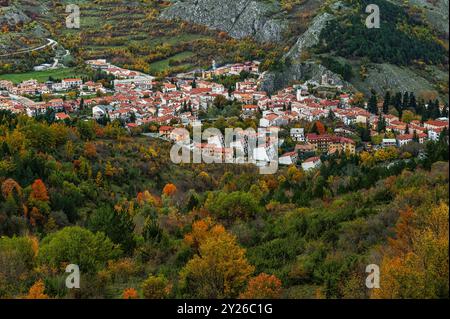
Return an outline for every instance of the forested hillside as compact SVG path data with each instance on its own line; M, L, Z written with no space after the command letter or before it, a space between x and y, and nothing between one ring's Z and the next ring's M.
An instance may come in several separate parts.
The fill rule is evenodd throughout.
M408 12L403 8L384 0L376 1L366 0L362 1L349 1L354 7L351 14L344 14L337 19L330 21L321 34L323 50L334 52L338 55L349 58L366 57L371 61L377 63L385 62L400 65L410 65L414 63L435 64L443 65L448 64L448 57L443 43L420 18L420 13ZM363 22L367 16L365 12L366 7L374 2L379 6L381 20L379 29L368 29Z
M233 298L385 298L448 298L448 138L445 131L439 141L427 144L424 157L408 160L411 149L380 151L372 155L329 157L319 170L307 173L294 167L284 169L274 176L258 175L256 167L224 165L174 165L168 160L169 145L149 138L132 136L115 123L103 126L91 121L53 122L49 116L35 119L3 112L0 116L0 297L35 298L95 297L100 298ZM369 264L379 264L383 274L382 288L374 293L365 288L365 267ZM81 290L68 290L65 286L65 266L76 263L81 269Z

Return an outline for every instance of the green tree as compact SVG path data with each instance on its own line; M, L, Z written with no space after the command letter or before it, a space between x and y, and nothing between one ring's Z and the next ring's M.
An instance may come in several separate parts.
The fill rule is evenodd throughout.
M65 228L44 238L39 249L38 261L42 264L57 268L62 267L67 264L77 264L81 271L90 273L98 271L106 265L107 261L115 259L121 255L121 251L119 247L112 242L104 233L93 233L86 229L77 226Z
M369 98L368 107L368 111L373 114L378 115L378 100L376 94L372 93L370 100Z
M391 101L391 93L388 91L387 91L384 98L383 107L383 112L384 114L388 114L389 112L389 108Z
M15 237L11 238L7 237L0 237L0 297L11 297L21 289L23 289L26 282L32 275L32 271L34 263L35 249L34 250L35 245L32 239L28 237Z
M120 244L121 249L128 254L132 253L136 244L134 236L134 224L132 218L129 213L125 211L119 212L115 211L111 206L104 206L95 210L90 217L88 221L88 228L94 232L103 232L116 244Z
M384 132L386 129L386 121L382 115L380 114L379 118L378 119L377 129L378 133Z
M244 192L234 192L230 193L220 192L217 194L210 194L206 202L206 206L212 213L220 218L242 218L247 219L253 216L259 212L260 208L257 201L254 196L248 193Z

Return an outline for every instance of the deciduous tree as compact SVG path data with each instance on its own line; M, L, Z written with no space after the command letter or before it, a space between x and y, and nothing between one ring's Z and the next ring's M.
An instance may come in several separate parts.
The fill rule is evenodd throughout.
M139 296L137 290L133 288L128 288L123 291L123 299L139 299Z
M269 275L265 273L261 273L261 274L251 279L248 284L246 291L241 294L240 297L242 299L277 299L281 297L282 291L282 285L281 281L277 277L273 275Z
M177 189L175 185L170 183L166 185L163 190L163 194L167 196L173 196L177 191Z
M144 282L142 286L143 294L146 299L164 299L168 297L171 291L172 287L168 280L162 275L157 276L151 276L146 280Z
M45 185L41 179L37 179L32 185L32 191L30 197L35 200L44 202L48 202L49 201L49 197L47 191L47 189Z
M43 239L38 255L38 262L58 269L66 264L77 264L81 271L89 273L98 271L100 268L105 266L108 260L115 259L121 255L121 250L107 237L102 233L95 234L88 230L77 226L73 227L67 227L55 233L49 235Z
M45 286L43 281L42 280L38 280L29 290L29 291L25 299L49 299L48 295L45 294Z
M448 257L449 241L449 209L447 204L436 205L427 216L421 216L415 211L408 209L402 213L396 228L396 237L389 240L389 246L385 249L381 267L382 280L381 289L377 289L372 293L372 298L448 298L449 294L448 278L449 274L449 261Z
M180 279L181 285L188 295L200 298L233 298L237 297L244 287L249 277L254 271L254 267L249 264L245 257L245 250L237 245L235 236L225 232L215 236L210 237L200 244L199 253L192 258L180 272Z

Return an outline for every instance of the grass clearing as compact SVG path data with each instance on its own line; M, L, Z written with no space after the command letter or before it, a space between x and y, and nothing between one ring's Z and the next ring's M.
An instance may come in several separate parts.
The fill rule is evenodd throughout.
M47 81L50 76L56 79L60 79L76 77L80 77L84 75L80 72L76 71L75 68L60 68L60 69L41 71L36 71L18 74L6 74L0 75L0 80L7 80L11 81L16 84L27 80L34 79L42 83Z
M179 62L194 56L194 53L189 51L185 51L187 52L182 52L178 54L172 56L166 59L159 61L155 62L150 65L152 72L159 72L164 70L170 67L169 63L171 60Z

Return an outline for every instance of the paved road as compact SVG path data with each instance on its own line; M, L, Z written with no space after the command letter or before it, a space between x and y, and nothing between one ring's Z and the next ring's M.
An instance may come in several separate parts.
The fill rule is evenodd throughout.
M35 105L35 102L27 98L22 96L19 96L11 94L9 95L12 100L14 100L18 101L26 106L30 107Z
M11 56L19 54L28 53L30 52L42 50L50 46L53 48L58 44L55 40L49 39L47 39L48 43L44 45L34 48L20 50L12 53L9 53L0 55L0 57L4 57Z
M52 69L53 69L57 68L60 59L59 59L55 57L54 60L54 62L51 68ZM69 54L70 56L70 51L68 50L66 50L65 54L60 58L62 59L68 56Z

